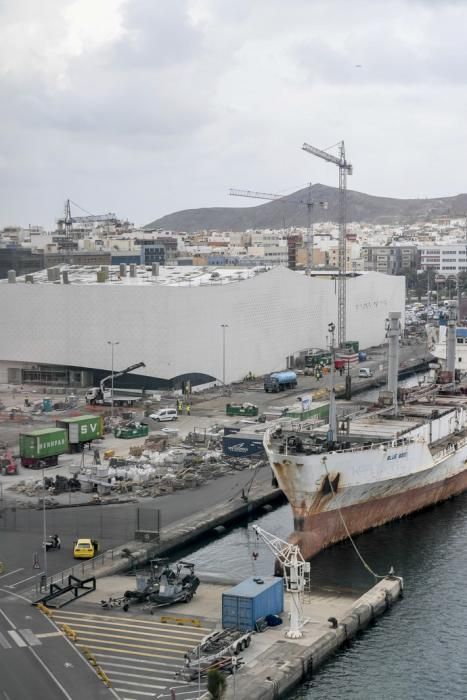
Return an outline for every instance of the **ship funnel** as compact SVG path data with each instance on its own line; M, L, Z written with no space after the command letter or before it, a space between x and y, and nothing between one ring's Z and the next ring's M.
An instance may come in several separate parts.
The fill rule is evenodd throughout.
M388 384L387 389L391 394L394 410L394 414L397 415L398 411L397 395L398 385L399 357L400 317L401 319L401 312L390 312L387 324L388 352Z
M447 323L446 348L446 369L451 375L451 381L455 382L455 369L456 347L456 309L452 306L449 312L449 319Z

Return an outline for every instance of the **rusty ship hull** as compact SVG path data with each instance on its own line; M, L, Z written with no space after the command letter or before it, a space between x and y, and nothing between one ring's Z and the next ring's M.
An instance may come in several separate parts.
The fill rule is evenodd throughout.
M412 406L399 419L366 417L355 423L354 430L357 435L331 450L324 448L317 453L316 435L286 428L265 433L264 444L272 469L292 508L294 520L294 530L289 540L300 545L303 556L308 560L323 549L346 538L348 534L355 535L428 507L467 490L467 416L462 399L454 401L455 405L425 405L417 409ZM357 441L366 437L363 445Z

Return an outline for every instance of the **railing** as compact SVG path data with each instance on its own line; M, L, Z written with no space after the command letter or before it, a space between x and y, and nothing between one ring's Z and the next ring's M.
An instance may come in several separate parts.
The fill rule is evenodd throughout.
M46 580L43 573L37 575L34 584L35 593L38 594L44 591L48 591L51 584L63 584L67 583L69 574L78 578L83 578L86 576L92 576L94 572L106 564L119 558L120 560L122 549L110 549L105 551L100 555L84 561L82 561L70 568L49 576Z

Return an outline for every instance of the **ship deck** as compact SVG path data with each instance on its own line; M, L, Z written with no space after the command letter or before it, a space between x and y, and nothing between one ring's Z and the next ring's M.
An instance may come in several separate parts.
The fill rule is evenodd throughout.
M285 422L270 433L270 448L282 454L316 454L332 451L341 451L350 449L370 447L389 442L404 443L407 439L407 434L431 419L438 418L452 411L458 406L466 404L466 398L457 396L449 397L445 396L442 400L416 402L401 407L396 417L387 409L381 409L354 416L350 419L338 419L338 438L329 446L328 441L329 426L305 421L301 423ZM465 438L459 433L454 441L452 434L432 446L436 452L444 451L448 445Z

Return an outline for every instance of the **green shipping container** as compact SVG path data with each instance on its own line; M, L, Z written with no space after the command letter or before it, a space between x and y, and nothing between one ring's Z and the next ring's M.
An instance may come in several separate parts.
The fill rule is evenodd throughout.
M67 430L60 428L51 428L47 429L38 430L27 433L20 434L19 438L20 450L20 456L33 459L41 459L52 456L63 454L68 451L68 439Z
M102 437L104 433L104 424L102 416L88 415L83 415L78 417L62 419L56 422L57 427L64 428L68 431L69 444L74 444L86 442Z

